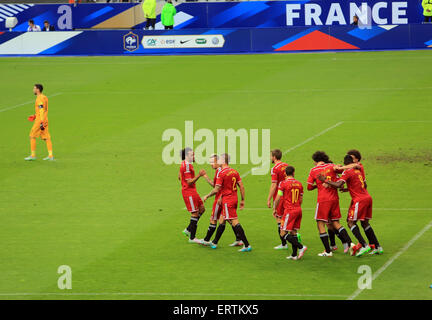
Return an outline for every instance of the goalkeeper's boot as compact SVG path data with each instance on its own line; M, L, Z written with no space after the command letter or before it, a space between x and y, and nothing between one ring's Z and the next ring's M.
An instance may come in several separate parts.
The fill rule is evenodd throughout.
M36 157L30 156L27 157L23 159L27 161L32 161L36 160Z
M286 259L291 260L295 260L293 261L298 260L298 257L296 256L287 256Z
M212 242L211 241L210 247L213 249L217 249L217 244L215 244Z
M281 244L273 248L276 250L286 250L288 249L288 245L283 245Z
M44 158L43 159L43 160L54 161L54 157L52 156L48 156Z

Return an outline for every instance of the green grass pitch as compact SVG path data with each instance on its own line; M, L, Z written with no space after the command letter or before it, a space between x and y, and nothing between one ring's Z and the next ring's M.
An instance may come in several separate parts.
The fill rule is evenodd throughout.
M0 299L346 299L356 293L359 266L368 265L377 276L370 289L355 295L355 299L432 299L432 231L430 227L432 208L432 99L430 52L425 51L209 56L0 58L1 81L0 116L1 121L0 168ZM287 252L272 250L278 243L275 223L269 209L265 208L270 176L247 176L244 180L246 191L246 207L239 217L254 250L244 255L227 246L234 238L228 227L217 250L189 244L181 233L188 221L177 178L178 166L162 164L162 132L169 127L184 130L184 120L193 120L195 128L271 129L271 147L286 150L300 144L282 158L296 167L296 177L305 184L312 163L311 154L318 149L325 150L335 162L341 162L347 149L356 148L362 151L369 189L374 201L374 218L372 224L385 251L382 256L349 257L338 251L332 259L317 257L322 248L313 218L317 191L305 192L301 237L309 249L302 261L286 261ZM26 119L34 110L33 83L42 83L50 100L49 120L56 162L50 163L41 160L46 154L46 146L38 140L38 161L26 162L22 159L29 154L28 135L31 125ZM57 269L61 264L72 267L72 290L59 290ZM198 225L198 236L203 237L207 229L211 205ZM344 193L340 201L344 218L350 197ZM211 190L203 179L197 184L200 195ZM253 165L233 165L242 175ZM208 165L196 165L196 169L204 168L213 175Z

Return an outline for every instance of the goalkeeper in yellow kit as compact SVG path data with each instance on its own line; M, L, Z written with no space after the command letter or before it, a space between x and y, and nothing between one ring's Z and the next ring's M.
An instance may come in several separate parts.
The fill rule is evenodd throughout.
M34 121L34 123L30 133L31 155L25 158L25 160L30 161L36 159L36 138L40 138L46 141L48 152L48 156L42 160L54 160L52 149L52 145L51 138L49 131L48 122L48 99L43 93L43 86L40 84L35 84L32 92L36 95L35 108L35 114L27 118L31 121Z

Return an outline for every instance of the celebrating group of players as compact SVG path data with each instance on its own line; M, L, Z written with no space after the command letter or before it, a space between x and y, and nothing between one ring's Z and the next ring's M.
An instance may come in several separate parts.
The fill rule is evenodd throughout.
M372 199L368 192L363 165L360 163L361 155L358 150L349 150L344 158L344 166L333 164L326 153L322 151L315 152L312 156L315 165L310 171L307 183L307 190L311 191L317 188L318 196L315 217L320 237L325 250L317 256L326 257L331 257L337 248L335 240L336 236L341 240L345 252L359 257L367 253L372 254L382 254L383 250L369 222L372 217ZM240 210L244 209L245 191L239 172L229 166L229 154L214 155L210 156L210 163L215 172L213 181L209 178L205 170L200 170L196 176L193 168L194 154L192 148L186 148L181 151L182 162L180 168L179 177L182 187L182 195L187 209L191 214L189 226L182 232L189 238L189 243L196 243L216 249L228 221L232 228L236 239L230 246L242 246L239 252L250 252L252 248L239 221L237 213L238 203L238 188L241 195ZM291 244L292 254L286 259L297 260L302 258L307 249L302 240L299 232L302 218L303 184L294 178L295 168L281 161L282 157L282 151L276 149L271 151L271 160L274 165L271 171L271 184L267 202L268 207L273 209L273 215L277 222L277 230L281 243L273 249L280 250L288 249L287 241ZM338 188L342 192L349 191L352 199L348 212L347 223L352 233L358 241L357 246L353 243L347 231L340 223L341 215L339 204ZM204 203L211 196L215 196L207 234L204 239L196 239L197 223L205 210ZM201 198L197 192L195 184L201 176L213 187L210 193ZM367 243L363 237L356 222L359 221L369 242ZM210 241L215 232L215 238Z

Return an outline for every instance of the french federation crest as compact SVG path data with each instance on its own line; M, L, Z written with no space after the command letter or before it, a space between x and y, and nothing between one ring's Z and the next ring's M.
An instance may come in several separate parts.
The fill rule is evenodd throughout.
M131 52L132 52L138 49L139 47L139 39L138 35L134 34L133 32L129 32L123 36L123 45L125 50Z

